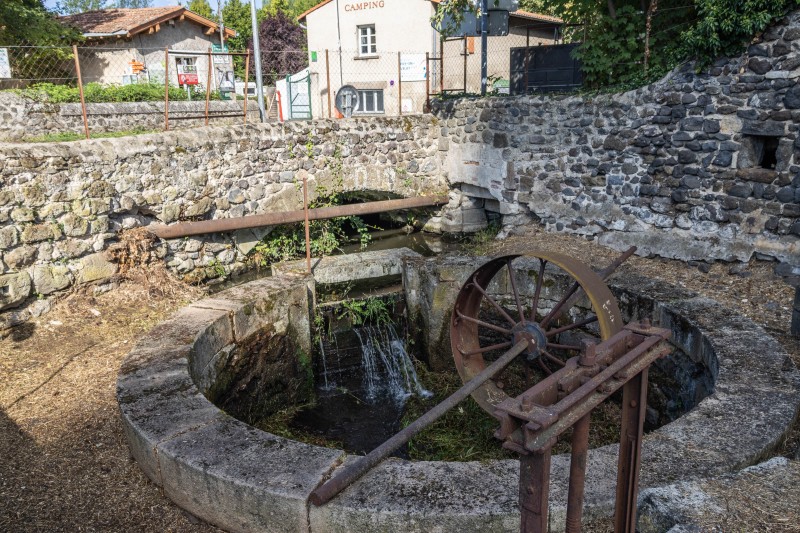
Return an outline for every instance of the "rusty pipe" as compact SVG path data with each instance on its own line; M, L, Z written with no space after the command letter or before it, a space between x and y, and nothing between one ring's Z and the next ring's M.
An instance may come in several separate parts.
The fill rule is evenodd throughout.
M344 467L339 473L312 492L310 496L310 502L317 506L323 505L354 482L425 428L430 425L466 398L479 387L508 365L521 353L528 348L528 340L521 340L494 362L451 395L412 423L356 462Z
M164 239L171 239L212 233L233 231L243 229L301 222L305 219L304 209L298 210L233 218L181 223L169 226L163 225L152 226L148 229L158 237ZM362 215L379 213L396 210L429 207L446 204L449 200L447 196L432 196L430 197L418 197L370 202L312 209L308 210L309 220L320 220L355 215Z

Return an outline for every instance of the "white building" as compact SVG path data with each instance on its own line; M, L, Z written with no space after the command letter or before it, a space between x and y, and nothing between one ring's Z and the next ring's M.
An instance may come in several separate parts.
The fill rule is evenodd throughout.
M335 95L340 87L349 84L358 90L361 103L357 113L396 115L400 113L418 113L423 111L428 92L480 92L480 38L471 37L449 39L443 42L439 33L431 27L431 21L440 0L324 0L297 18L307 29L310 70L311 111L314 117L336 116ZM516 47L554 44L563 21L553 17L517 10L509 16L509 36L488 38L489 76L491 81L509 80L510 49ZM426 69L426 54L431 58Z

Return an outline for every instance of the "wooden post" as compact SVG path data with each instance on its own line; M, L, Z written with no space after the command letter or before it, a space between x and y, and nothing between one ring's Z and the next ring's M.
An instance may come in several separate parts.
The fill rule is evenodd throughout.
M77 45L73 45L73 51L77 76L82 112L85 134L86 139L90 139L90 134L88 124L88 120L85 100L79 59L78 54Z
M244 119L244 124L247 125L248 105L248 91L249 75L250 53L249 48L246 55L245 72L244 104L244 113L243 111Z
M329 50L327 49L325 50L326 64L326 71L327 89L328 111L328 118L332 118L332 101L331 92L330 71L329 54Z
M165 111L164 109L165 117L165 131L169 131L169 64L169 50L167 46L165 49Z
M207 54L208 59L207 70L206 98L205 109L205 125L208 126L209 122L209 114L210 94L212 62L212 56L211 49L209 46Z
M401 52L398 52L398 115L402 117L402 71L401 56Z

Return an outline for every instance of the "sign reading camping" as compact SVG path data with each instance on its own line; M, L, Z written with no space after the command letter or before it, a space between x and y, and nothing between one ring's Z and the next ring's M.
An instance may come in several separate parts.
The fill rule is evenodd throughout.
M178 68L178 83L181 85L199 85L199 80L196 65L183 64L179 64L177 68Z
M345 4L344 9L347 12L364 10L371 9L383 8L385 4L384 0L374 1L360 2L349 4Z

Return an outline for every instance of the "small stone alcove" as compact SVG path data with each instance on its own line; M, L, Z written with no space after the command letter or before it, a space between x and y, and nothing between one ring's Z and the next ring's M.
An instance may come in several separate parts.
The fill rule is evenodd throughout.
M784 123L773 121L748 121L743 125L740 143L741 147L738 158L737 167L742 171L760 174L762 178L767 175L774 178L777 173L782 171L789 167L793 153L791 149L784 150L785 145L791 145L791 140L785 139L786 128Z

